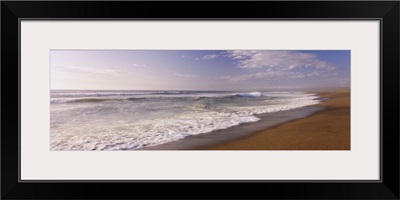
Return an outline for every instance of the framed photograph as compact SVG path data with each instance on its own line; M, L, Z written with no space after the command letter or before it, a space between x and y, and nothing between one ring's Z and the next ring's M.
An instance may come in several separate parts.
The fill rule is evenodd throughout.
M399 199L399 1L334 2L330 1L280 2L267 1L247 2L185 2L90 1L86 2L2 1L2 91L3 95L1 145L1 199L131 199L211 198L336 199ZM254 190L255 186L266 187L267 191Z

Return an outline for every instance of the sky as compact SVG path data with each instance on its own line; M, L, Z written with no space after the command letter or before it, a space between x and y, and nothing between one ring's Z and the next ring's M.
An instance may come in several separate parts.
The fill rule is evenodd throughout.
M51 50L50 54L51 76L51 89L88 90L231 90L259 90L337 88L350 88L350 50L344 50L253 50Z

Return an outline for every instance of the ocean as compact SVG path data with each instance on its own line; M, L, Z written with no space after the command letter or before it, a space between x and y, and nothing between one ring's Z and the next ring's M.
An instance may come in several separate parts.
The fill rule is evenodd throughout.
M293 109L316 104L320 102L319 97L314 93L278 91L270 92L251 91L247 92L238 91L126 91L59 90L52 90L50 100L50 150L133 150L173 142L191 136L206 133L260 120L256 115Z

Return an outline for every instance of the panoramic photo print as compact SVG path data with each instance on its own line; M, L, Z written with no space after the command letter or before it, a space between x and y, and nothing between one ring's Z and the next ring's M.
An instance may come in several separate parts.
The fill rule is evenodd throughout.
M168 150L350 150L350 50L345 50L50 50L50 151Z

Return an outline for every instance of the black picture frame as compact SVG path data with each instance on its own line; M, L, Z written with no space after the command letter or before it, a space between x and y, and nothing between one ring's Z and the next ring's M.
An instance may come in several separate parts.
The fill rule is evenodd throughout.
M399 60L399 13L400 3L396 1L285 1L255 1L251 2L231 1L209 1L195 2L177 1L173 2L161 1L61 1L57 2L47 1L1 1L1 8L1 104L1 199L170 199L202 199L206 198L231 199L387 199L399 199ZM212 20L219 19L232 20L305 19L309 20L332 19L338 20L359 19L377 19L381 21L381 158L381 181L342 181L336 182L302 181L298 182L278 181L177 181L107 182L85 181L35 182L21 182L19 176L19 161L20 103L20 93L19 54L20 50L19 35L20 19L54 19L58 20L69 19L77 20L82 19L101 19L122 20L126 19L147 20L155 19L178 20Z

